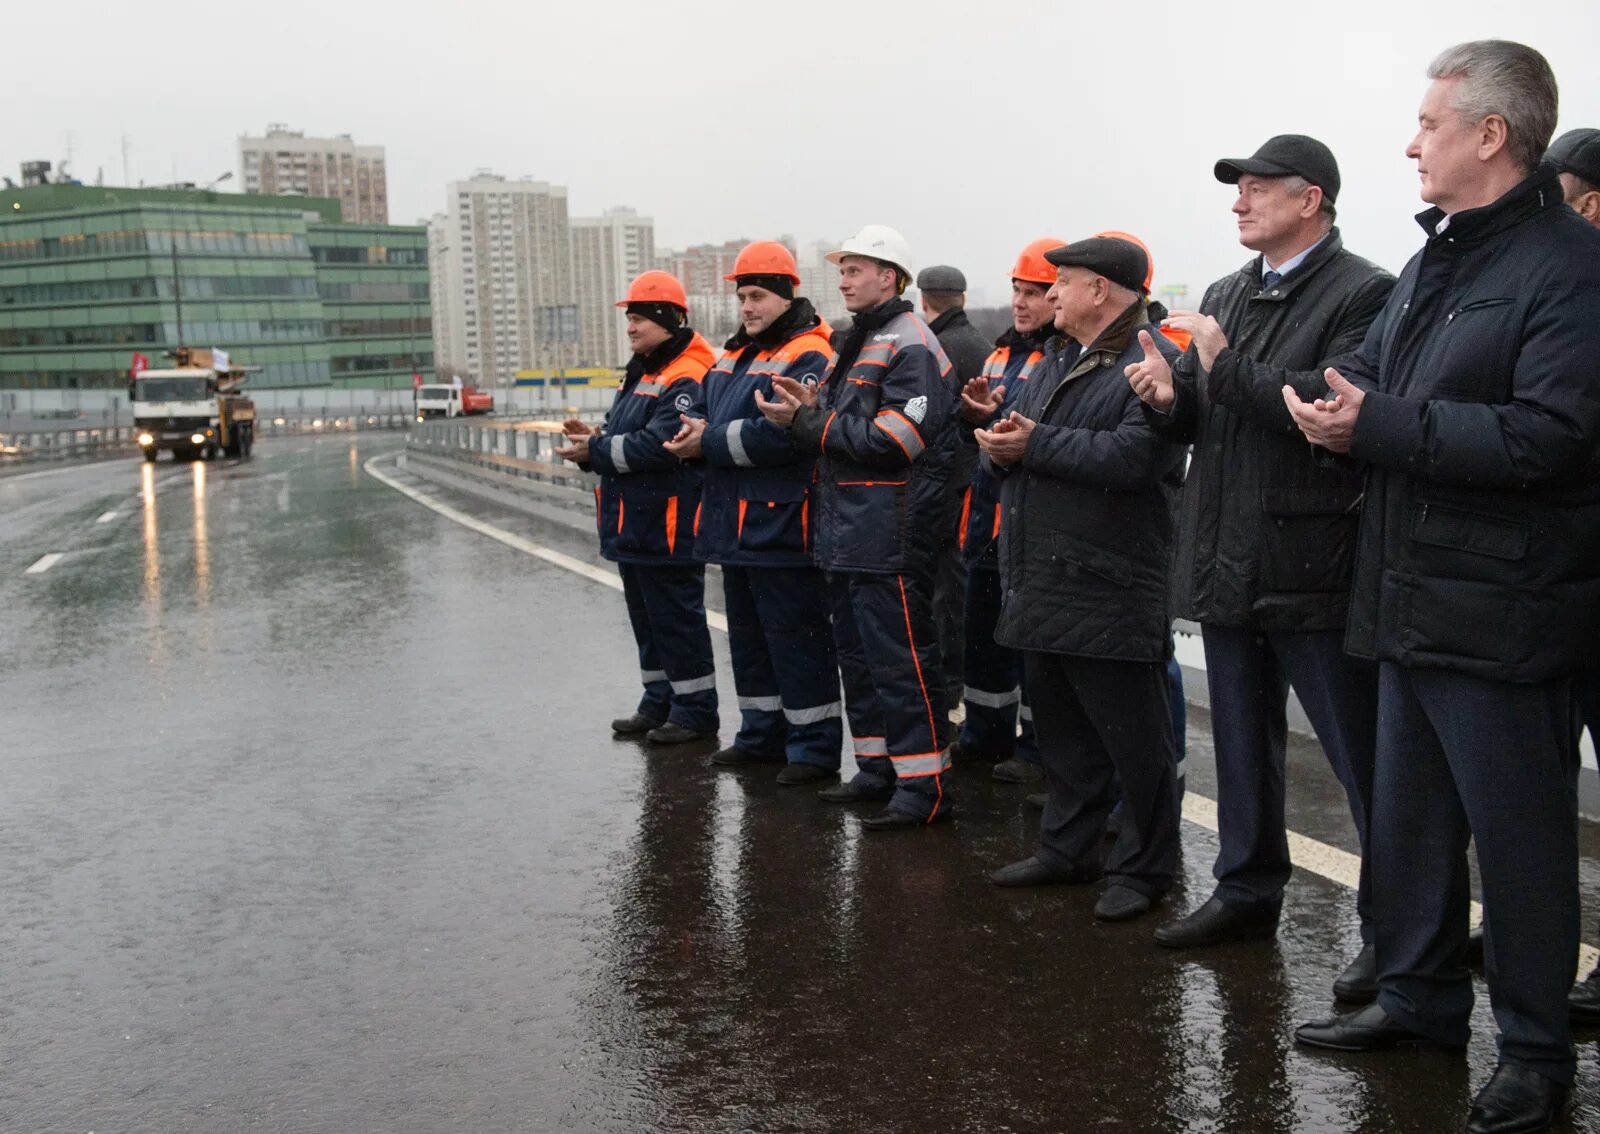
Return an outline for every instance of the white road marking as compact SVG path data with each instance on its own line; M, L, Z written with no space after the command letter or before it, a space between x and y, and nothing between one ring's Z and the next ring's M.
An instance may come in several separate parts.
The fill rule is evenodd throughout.
M80 471L89 468L115 467L129 462L123 459L115 458L101 461L74 462L50 469L7 475L0 475L0 486L68 472Z
M107 511L97 518L96 523L106 523L115 519L119 514L115 511Z
M506 545L618 591L623 590L620 578L596 567L533 542L461 512L427 494L411 488L373 467L377 457L367 460L363 469L375 479L439 514ZM1288 840L1292 864L1298 868L1353 890L1359 885L1360 856L1289 830ZM1219 832L1217 802L1191 790L1184 793L1183 818L1214 833ZM1600 960L1600 950L1583 942L1579 944L1578 969L1580 976L1588 973ZM727 633L726 617L721 613L707 610L708 625ZM1472 901L1470 915L1473 925L1482 922L1482 904Z
M40 574L46 572L64 557L64 553L48 553L40 558L25 570L25 574Z

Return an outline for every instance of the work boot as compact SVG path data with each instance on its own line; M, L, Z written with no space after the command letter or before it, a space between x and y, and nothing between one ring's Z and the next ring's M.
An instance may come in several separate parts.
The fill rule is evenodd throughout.
M663 724L662 720L651 718L636 712L628 717L615 719L611 723L611 728L616 735L637 735L647 733Z
M745 766L761 763L778 763L784 760L783 755L765 755L741 748L736 745L731 745L713 753L708 759L711 764L721 766Z
M949 809L941 807L931 817L919 817L911 813L899 810L887 809L861 819L863 828L874 831L908 830L922 827L946 820L949 816Z
M1467 1134L1528 1134L1549 1129L1565 1108L1569 1098L1570 1088L1523 1066L1501 1062L1475 1099L1465 1129Z
M808 784L831 778L837 774L835 771L819 765L801 762L788 764L777 773L776 780L779 784L788 786Z
M984 764L991 764L995 762L994 757L986 751L967 744L958 739L950 744L948 750L952 766L958 766Z
M1280 912L1279 903L1235 903L1226 901L1214 895L1200 907L1182 918L1162 926L1155 931L1155 940L1163 946L1180 949L1209 946L1229 941L1269 938L1276 933Z
M829 803L885 802L893 796L894 790L893 784L859 776L818 792L818 798Z
M1047 792L1041 792L1037 793L1031 793L1025 796L1025 801L1027 805L1034 809L1043 810L1047 806L1049 797Z
M670 721L651 729L645 736L650 743L660 745L673 745L715 738L716 730L702 731L689 728L677 723Z
M994 780L1005 783L1024 784L1037 782L1043 778L1043 772L1040 766L1026 762L1014 756L994 765L991 773Z

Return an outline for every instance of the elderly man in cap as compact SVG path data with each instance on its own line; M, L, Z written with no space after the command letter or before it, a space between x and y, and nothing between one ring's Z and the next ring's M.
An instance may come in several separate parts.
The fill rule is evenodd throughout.
M1174 582L1175 614L1201 623L1217 766L1220 851L1213 870L1218 885L1208 901L1155 933L1163 946L1189 948L1274 935L1291 867L1285 817L1286 704L1293 688L1345 792L1364 859L1357 898L1363 948L1333 987L1339 999L1365 1003L1377 994L1370 873L1366 857L1376 731L1376 670L1344 654L1343 639L1362 489L1358 473L1319 461L1297 436L1282 399L1283 368L1309 371L1357 348L1394 285L1389 273L1345 249L1334 221L1340 178L1334 155L1319 141L1299 134L1268 139L1252 157L1217 161L1214 177L1237 188L1233 209L1241 243L1258 255L1208 288L1198 313L1176 312L1168 321L1195 336L1174 374L1157 355L1135 367L1129 378L1149 406L1149 421L1167 437L1195 445L1180 512Z
M1176 762L1166 672L1170 627L1167 587L1173 521L1163 481L1177 474L1183 451L1153 430L1122 371L1153 350L1175 358L1178 350L1148 322L1143 288L1149 260L1142 248L1121 238L1093 237L1044 253L1058 273L1051 291L1056 326L1070 341L1052 353L1008 417L974 434L987 464L1004 477L999 555L1003 594L995 637L998 644L1021 650L1049 792L1036 854L990 875L999 886L1109 881L1093 912L1102 920L1124 920L1146 912L1172 886L1179 846ZM1103 835L1120 787L1121 827L1107 853Z
M950 497L946 503L948 518L942 525L934 562L934 612L944 669L947 705L953 708L962 702L965 684L964 612L966 574L960 547L960 500L976 469L976 449L967 443L957 447L949 481ZM970 322L965 310L967 283L963 272L950 265L933 265L920 271L916 279L923 314L953 367L953 393L957 398L967 382L981 374L991 346ZM958 755L959 745L952 745L952 758Z

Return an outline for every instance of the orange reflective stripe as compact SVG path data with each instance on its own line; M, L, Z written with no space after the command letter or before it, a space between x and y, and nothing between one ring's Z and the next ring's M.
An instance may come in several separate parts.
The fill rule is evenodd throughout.
M973 489L969 485L964 492L958 532L958 546L964 549L967 537L967 529L969 521Z
M678 516L678 499L675 495L668 498L666 510L666 531L669 555L675 553L675 544L677 532Z
M1002 506L998 501L995 506L995 510L992 535L991 539L997 539L1000 533L1002 520Z
M930 738L936 742L939 735L934 719L934 715L917 653L909 608L902 575L896 575L901 594L907 632L908 645L918 678L928 715L930 730Z
M897 776L913 777L937 775L949 770L951 765L948 748L939 751L901 756L889 755Z
M736 534L736 538L742 538L742 531L745 521L748 504L748 500L739 500Z
M802 520L802 544L804 548L809 549L809 531L808 526L809 494L802 502L801 522Z
M601 491L598 485L594 488L595 504L595 510L597 533L601 531L602 517L602 510Z
M836 415L836 411L830 413L829 417L826 423L820 439L819 451L825 452L826 440L827 434L833 420Z
M694 535L697 537L699 533L703 501L697 503L692 530Z
M619 496L618 502L619 506L617 528L617 532L621 533L623 529L625 506L625 501Z
M909 419L893 409L887 409L880 412L874 419L874 424L885 432L897 442L910 460L914 461L926 449L920 433Z

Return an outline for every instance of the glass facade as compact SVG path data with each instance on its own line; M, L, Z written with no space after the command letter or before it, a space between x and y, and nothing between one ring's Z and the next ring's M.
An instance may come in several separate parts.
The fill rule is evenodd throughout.
M121 388L136 350L160 368L177 345L226 348L238 363L261 368L249 381L254 388L294 386L410 387L414 371L433 378L426 233L421 227L339 224L337 202L196 192L52 186L0 192L0 388Z

